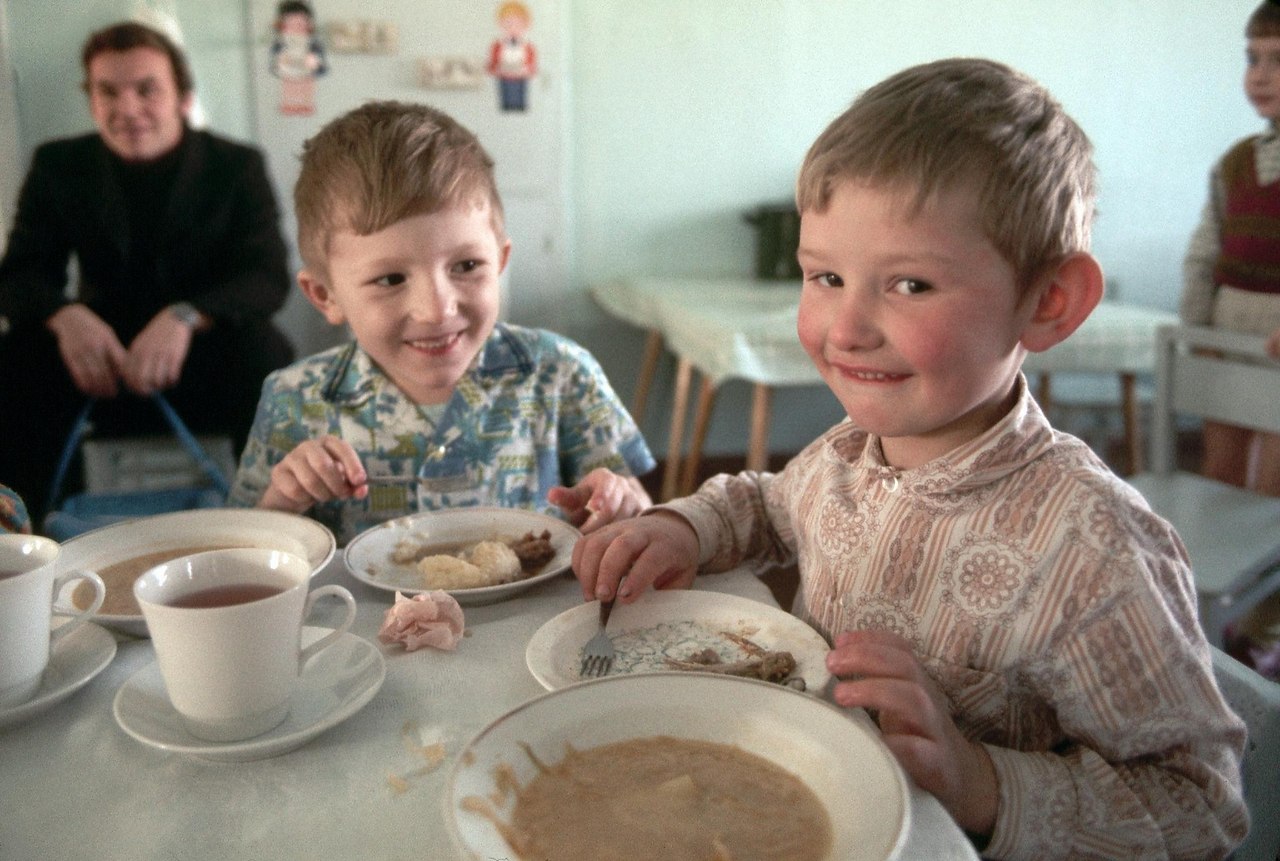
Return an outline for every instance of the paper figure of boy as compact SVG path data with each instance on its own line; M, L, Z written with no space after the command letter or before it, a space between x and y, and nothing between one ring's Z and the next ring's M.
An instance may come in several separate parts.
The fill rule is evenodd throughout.
M497 19L503 35L492 43L487 71L498 79L501 110L506 111L526 111L527 82L536 74L536 54L534 46L526 37L531 24L531 14L523 2L505 2L498 8Z
M282 81L280 109L282 114L304 116L314 114L315 79L328 70L322 43L316 35L313 9L305 0L284 0L278 4L275 26L276 34L271 47L270 70Z

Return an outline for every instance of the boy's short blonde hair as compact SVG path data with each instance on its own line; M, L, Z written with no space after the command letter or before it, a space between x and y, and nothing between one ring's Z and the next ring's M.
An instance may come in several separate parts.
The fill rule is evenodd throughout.
M984 59L950 59L907 68L867 90L817 138L804 159L797 183L797 205L800 212L825 210L838 183L849 180L901 189L913 198L914 213L941 193L967 186L979 195L978 210L985 235L1013 267L1019 287L1025 290L1072 253L1088 250L1094 211L1096 176L1090 140L1053 97L1034 80L1002 64Z
M389 101L371 101L330 122L303 145L300 173L294 191L299 250L307 268L326 273L328 243L334 232L350 231L362 236L373 234L405 218L452 206L489 204L496 235L504 239L503 209L494 178L493 162L474 134L444 113L427 106Z

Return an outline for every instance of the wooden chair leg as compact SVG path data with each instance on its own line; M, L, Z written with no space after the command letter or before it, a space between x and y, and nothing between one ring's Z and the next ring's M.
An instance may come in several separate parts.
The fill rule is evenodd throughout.
M756 383L753 388L753 395L749 446L746 464L747 470L762 471L767 467L768 455L768 433L771 415L771 387L765 384Z
M704 375L700 387L696 408L690 447L684 461L679 490L680 496L687 496L695 490L701 457L717 392L716 384L708 377Z
M1047 414L1051 406L1052 393L1051 392L1051 375L1045 371L1039 374L1036 399L1043 412Z
M1139 407L1136 395L1136 376L1131 373L1120 373L1123 427L1129 475L1136 475L1144 468L1139 415Z
M647 335L636 385L631 412L633 418L637 424L642 422L652 384L664 345L663 336L658 330L650 330Z
M681 358L678 360L667 457L664 468L660 501L665 502L675 497L678 488L685 421L693 369L693 364L687 359Z

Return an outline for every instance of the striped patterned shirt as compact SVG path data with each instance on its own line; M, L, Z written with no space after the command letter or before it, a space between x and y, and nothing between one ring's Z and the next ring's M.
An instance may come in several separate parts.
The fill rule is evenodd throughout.
M1191 236L1183 265L1183 285L1179 313L1184 323L1199 325L1212 325L1215 294L1220 283L1214 276L1222 251L1222 236L1226 214L1228 189L1223 172L1223 165L1220 161L1211 171L1209 195L1198 224ZM1264 133L1237 143L1228 153L1245 143L1252 144L1257 186L1269 186L1280 180L1280 134L1272 127Z
M1238 770L1246 732L1216 688L1184 548L1172 529L1078 440L1052 429L1021 380L1022 394L1011 414L979 438L920 468L901 472L884 463L878 439L845 422L828 431L776 475L748 473L711 479L693 496L669 505L691 521L700 539L703 570L722 570L747 560L799 564L802 582L795 612L829 638L846 630L885 628L905 637L946 696L959 729L990 751L999 779L999 813L985 857L1012 859L1220 859L1248 829Z

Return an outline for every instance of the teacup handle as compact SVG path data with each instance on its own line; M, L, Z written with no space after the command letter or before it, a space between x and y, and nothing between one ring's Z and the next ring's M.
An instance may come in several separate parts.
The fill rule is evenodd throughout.
M304 605L303 616L304 621L310 614L316 602L322 597L331 596L339 598L345 603L347 608L345 617L341 623L323 637L300 651L298 667L300 672L307 662L319 652L335 642L341 636L348 631L355 618L357 606L354 598L346 588L336 585L326 585L318 588L310 592Z
M105 597L105 584L97 574L91 571L71 571L56 577L53 586L55 602L52 612L56 615L70 617L68 621L52 631L51 644L56 642L87 621L99 610ZM56 598L68 584L77 580L86 580L94 586L94 598L89 607L81 610L59 606L56 602Z

